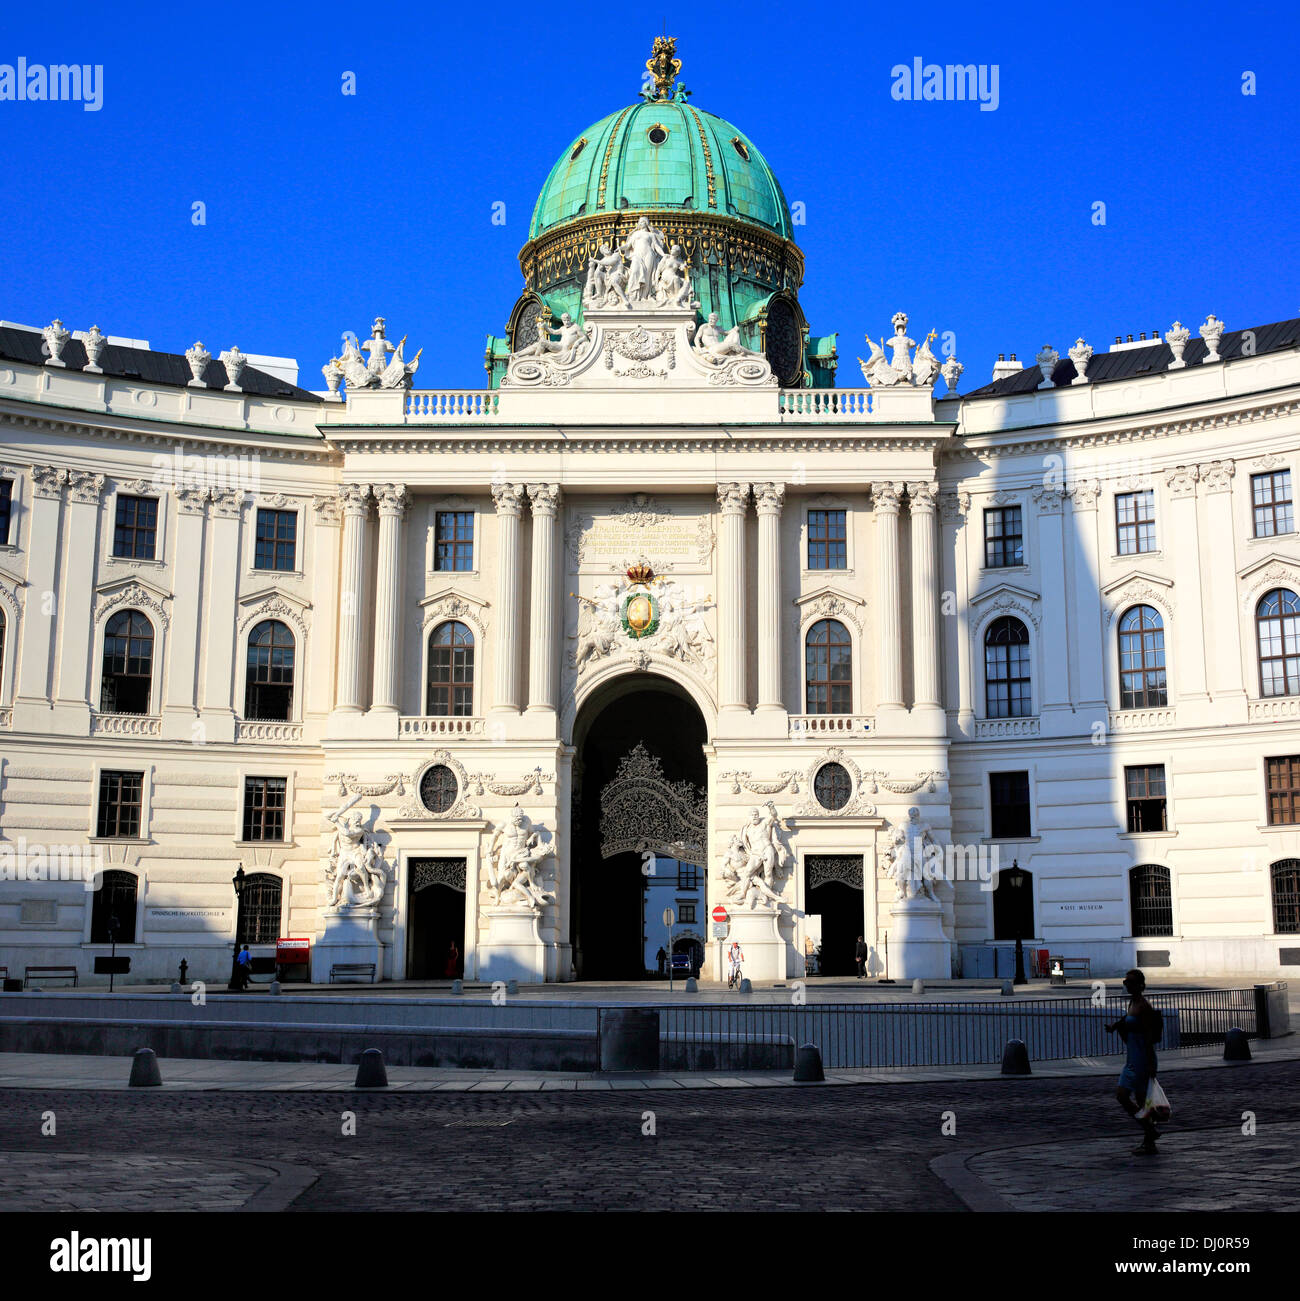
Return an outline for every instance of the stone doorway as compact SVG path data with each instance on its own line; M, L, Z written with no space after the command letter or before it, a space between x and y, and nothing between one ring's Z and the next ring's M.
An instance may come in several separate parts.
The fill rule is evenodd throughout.
M465 949L465 898L466 860L462 858L410 859L408 867L407 979L438 980L463 977Z
M805 911L821 917L821 947L818 973L823 976L856 976L855 947L859 935L865 935L863 881L863 858L859 855L843 856L809 856L803 865L806 873Z

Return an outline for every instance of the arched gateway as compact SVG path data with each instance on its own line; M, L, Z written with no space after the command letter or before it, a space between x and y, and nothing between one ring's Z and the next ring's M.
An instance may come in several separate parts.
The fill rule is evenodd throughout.
M673 933L673 951L697 954L703 951L707 905L707 728L699 709L684 689L664 677L635 673L610 680L584 703L575 721L572 785L569 922L573 975L582 980L624 980L659 974L658 951L663 947L667 959L669 936L661 921L664 909L671 906L680 920Z

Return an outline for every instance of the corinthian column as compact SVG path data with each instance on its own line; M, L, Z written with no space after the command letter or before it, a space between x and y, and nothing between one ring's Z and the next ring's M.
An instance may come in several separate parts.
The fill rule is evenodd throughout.
M495 664L493 710L518 712L520 707L519 640L519 520L522 508L523 486L514 484L494 483L491 489L496 510L497 526L497 620L498 638L495 650Z
M937 485L932 482L915 482L907 484L911 518L913 649L913 684L914 706L936 707L940 704L939 685L937 608L939 595L936 578L936 543L935 520Z
M405 485L384 484L374 488L379 516L379 529L375 607L372 709L396 711L398 707L398 678L401 637L399 628L403 574L402 523L410 500Z
M758 648L758 708L763 711L784 709L781 692L781 649L783 633L780 615L781 576L779 532L785 492L785 485L770 482L753 486L758 518L758 625L760 629Z
M721 510L720 587L718 604L720 617L719 648L719 688L720 706L725 709L748 709L745 686L746 666L745 605L745 512L750 489L748 484L730 483L718 485L717 495Z
M340 613L336 709L346 712L359 712L361 697L361 603L363 588L370 486L361 484L344 484L338 490L344 513L342 546L343 556L339 598Z
M878 618L878 707L902 707L900 586L899 579L899 520L901 484L884 482L872 484L872 500L876 523Z
M556 533L560 493L557 484L528 484L527 489L532 511L532 546L530 588L530 639L528 705L530 711L554 711L556 707L557 614Z

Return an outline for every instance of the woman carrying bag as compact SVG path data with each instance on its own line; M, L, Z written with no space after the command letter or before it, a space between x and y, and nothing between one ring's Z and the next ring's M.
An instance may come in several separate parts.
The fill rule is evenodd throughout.
M1161 1013L1144 997L1145 978L1141 970L1133 969L1126 974L1123 984L1130 997L1126 1015L1106 1027L1108 1031L1119 1033L1126 1045L1127 1058L1118 1082L1116 1097L1124 1111L1139 1123L1143 1131L1143 1142L1134 1150L1135 1154L1149 1155L1157 1153L1156 1140L1159 1136L1156 1119L1167 1119L1169 1112L1168 1102L1157 1081L1158 1066L1156 1048L1161 1039L1163 1027Z

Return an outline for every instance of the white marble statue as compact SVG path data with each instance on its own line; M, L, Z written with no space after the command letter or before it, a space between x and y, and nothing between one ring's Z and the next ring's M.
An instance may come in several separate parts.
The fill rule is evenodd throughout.
M895 883L900 901L923 898L938 902L934 882L945 878L935 861L937 847L928 824L921 821L919 808L913 807L908 810L907 821L893 825L890 832L889 874Z
M935 337L932 331L922 342L915 355L912 366L912 382L919 386L931 386L940 371L940 364L930 348L930 339Z
M588 273L583 295L584 306L597 309L613 306L620 302L624 307L631 307L626 290L627 272L620 252L611 250L609 244L601 244L597 256L588 258Z
M496 904L519 904L538 910L556 900L553 891L546 889L539 863L555 854L554 839L543 841L540 828L531 822L517 804L507 819L497 827L488 846L486 873Z
M329 908L341 909L373 907L381 901L388 879L388 873L378 839L366 826L362 814L348 811L360 800L356 797L326 817L336 828L335 840L324 870L329 890Z
M673 244L668 253L659 263L655 275L655 300L660 306L675 307L692 307L693 302L688 260L680 244Z
M910 359L910 348L916 344L906 333L909 318L906 313L898 312L891 318L895 333L893 338L888 341L888 345L892 349L893 355L890 365L893 370L899 373L901 382L911 381L912 367Z
M763 808L753 808L748 820L732 838L720 874L728 898L751 909L765 901L774 906L781 906L782 881L789 865L789 855L779 839L778 830L779 821L773 804L769 801Z
M344 348L341 356L327 363L323 371L331 392L337 392L339 379L346 381L349 390L365 388L394 389L409 387L420 362L422 348L411 362L404 362L403 352L406 336L395 347L385 338L385 318L375 318L371 338L358 345L350 334L343 336ZM368 359L361 357L364 350L368 355Z
M724 334L719 326L719 314L711 311L706 322L697 329L693 342L693 347L698 357L707 364L722 366L734 357L757 357L761 355L743 346L740 342L738 325Z
M648 217L642 216L624 244L620 248L620 253L627 257L629 264L627 291L629 299L633 302L643 302L653 299L659 260L668 255L663 232L651 226Z
M614 651L621 628L619 587L614 584L601 584L596 587L594 599L579 596L579 618L576 636L577 642L573 658L574 668L580 671L588 661L602 658Z

